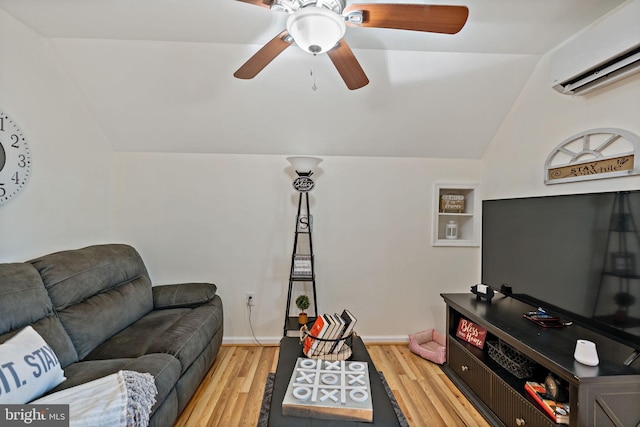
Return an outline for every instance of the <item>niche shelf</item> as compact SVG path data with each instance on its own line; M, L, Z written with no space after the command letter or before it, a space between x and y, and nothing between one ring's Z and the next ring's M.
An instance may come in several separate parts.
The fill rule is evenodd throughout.
M433 246L456 246L479 247L480 216L480 202L478 184L434 183L433 216ZM457 227L457 239L448 239L446 235L446 228L449 221L454 221ZM443 203L443 196L451 200Z

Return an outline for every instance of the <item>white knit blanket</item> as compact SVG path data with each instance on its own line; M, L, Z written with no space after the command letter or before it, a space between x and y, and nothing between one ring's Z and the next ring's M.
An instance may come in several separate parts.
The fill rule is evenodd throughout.
M70 420L70 427L109 427L113 426L130 427L148 426L151 409L156 399L157 390L152 374L130 371L120 371L114 374L51 394L31 402L31 404L69 404Z

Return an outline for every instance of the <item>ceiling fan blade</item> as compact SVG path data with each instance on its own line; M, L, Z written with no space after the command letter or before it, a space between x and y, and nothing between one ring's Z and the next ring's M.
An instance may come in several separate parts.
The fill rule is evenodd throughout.
M336 68L350 91L351 90L359 89L367 85L369 81L367 77L352 51L343 38L341 39L336 47L328 51L327 53Z
M270 8L272 3L272 0L237 0L239 1L267 8Z
M348 17L350 12L363 11L363 23L346 20L347 25L354 26L385 28L452 34L459 32L465 24L468 17L469 9L464 6L428 5L412 4L351 4L344 9L343 14Z
M287 30L284 30L265 45L234 73L234 77L242 79L252 79L270 63L274 59L287 48L291 45L292 41Z

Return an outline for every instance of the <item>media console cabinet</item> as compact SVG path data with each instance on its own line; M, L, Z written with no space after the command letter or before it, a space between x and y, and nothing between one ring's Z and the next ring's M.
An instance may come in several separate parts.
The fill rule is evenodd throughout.
M490 423L499 426L557 426L552 420L524 389L525 379L518 379L489 356L486 343L482 350L455 336L461 317L487 329L486 341L503 341L533 361L534 370L530 380L543 383L546 376L550 373L568 383L570 410L570 427L605 427L609 426L640 427L640 358L626 367L624 361L633 353L633 349L576 323L562 328L543 328L524 318L522 314L537 308L497 292L491 302L476 299L476 295L469 294L441 294L447 305L447 362L442 369ZM586 366L574 360L573 356L577 339L584 339L596 343L600 364L595 367Z

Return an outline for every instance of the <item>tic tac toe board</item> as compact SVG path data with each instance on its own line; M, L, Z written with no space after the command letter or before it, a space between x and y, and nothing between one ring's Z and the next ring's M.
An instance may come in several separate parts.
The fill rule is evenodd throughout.
M364 421L371 422L373 418L373 411L367 362L349 361L332 361L299 357L297 361L282 403L282 414L296 416L329 419Z

